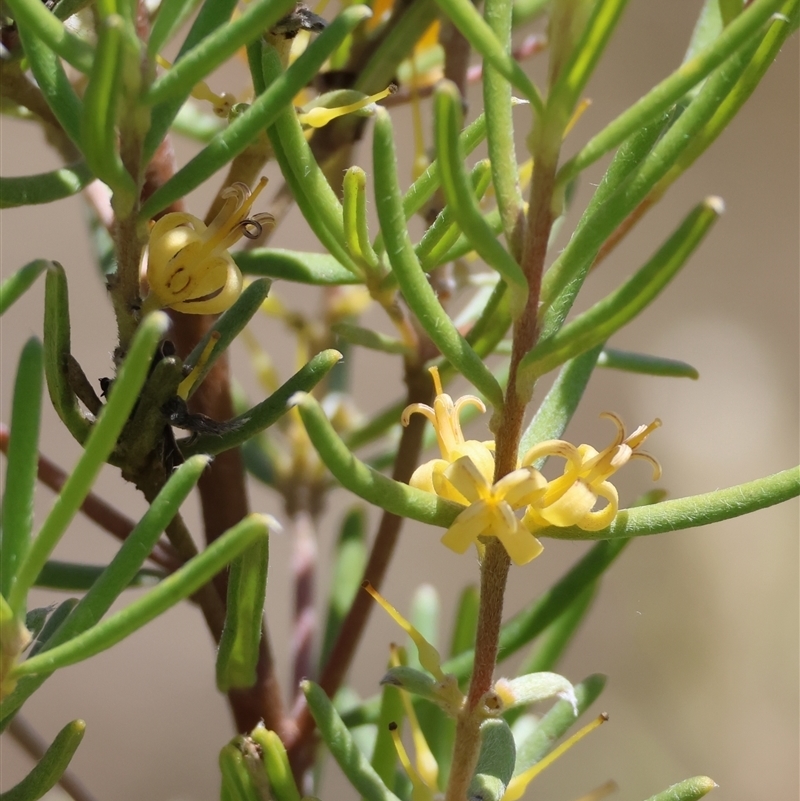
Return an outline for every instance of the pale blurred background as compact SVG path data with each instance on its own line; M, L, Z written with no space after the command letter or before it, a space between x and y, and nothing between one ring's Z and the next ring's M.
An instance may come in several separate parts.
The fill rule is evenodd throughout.
M614 798L639 801L690 775L708 774L721 786L712 797L724 801L798 798L798 505L796 501L723 524L645 539L631 545L603 581L598 601L558 669L575 682L596 671L609 675L608 685L594 712L607 711L612 721L536 780L527 797L571 801L613 777L620 787ZM658 415L665 424L647 444L665 468L661 485L675 498L742 483L798 464L798 53L795 37L733 125L587 283L581 306L604 295L648 258L694 203L711 194L722 196L728 210L680 276L645 315L612 340L613 346L686 360L699 369L701 380L659 379L597 370L567 437L602 447L612 437L611 425L597 418L601 410L616 410L631 428ZM90 662L60 671L25 705L23 713L48 741L72 718L84 718L88 732L71 765L98 799L121 801L208 801L219 797L217 754L234 732L224 699L215 690L212 644L197 610L185 604ZM40 208L2 212L2 277L38 256L62 261L70 279L73 351L92 380L110 374L115 326L89 247L80 198ZM697 0L634 0L587 92L594 102L567 142L569 153L679 64L701 3ZM384 594L405 611L417 585L434 582L442 595L444 641L449 639L454 604L463 586L478 579L475 560L442 549L436 529L407 526ZM13 377L21 344L31 335L41 336L42 281L2 318L2 418L8 423ZM558 578L586 549L581 543L547 542L544 556L525 568L511 570L508 616ZM284 681L288 686L286 643L290 610L288 534L277 534L272 539L267 614ZM3 120L2 175L21 175L53 168L58 163L33 126ZM378 409L400 393L398 362L358 353L352 358L357 401L364 409ZM354 685L365 697L376 691L396 629L376 610L357 660ZM61 558L101 563L114 553L115 541L79 517L56 553ZM42 451L69 470L79 450L48 409L41 438ZM96 489L132 515L142 514L144 502L108 468ZM6 735L2 739L2 790L11 786L30 769L30 761ZM634 463L619 478L623 505L652 486L646 466ZM319 248L295 212L273 244ZM347 499L341 491L319 537L323 565ZM321 795L327 801L356 799L331 763ZM603 168L600 164L585 176L566 230L571 230ZM276 497L255 484L251 496L253 509L283 515ZM275 294L308 311L315 293L278 284ZM269 336L284 379L292 372L291 348ZM215 182L192 195L188 209L202 216ZM243 351L234 350L237 370L256 396ZM240 91L245 79L234 77L214 84L215 90ZM37 591L33 605L52 603L64 596ZM41 490L37 520L51 507L52 495ZM179 141L179 160L186 161L196 146ZM188 519L197 526L197 503L186 504ZM522 135L529 121L523 112L516 117ZM368 148L358 160L370 173ZM471 435L486 438L482 421ZM544 59L529 68L541 76ZM401 171L409 179L407 153Z

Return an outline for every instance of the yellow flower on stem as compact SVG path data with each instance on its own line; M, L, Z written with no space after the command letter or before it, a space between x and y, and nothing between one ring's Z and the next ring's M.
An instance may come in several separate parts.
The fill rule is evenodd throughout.
M268 181L263 177L252 193L244 183L236 182L222 192L225 202L213 221L207 227L202 220L188 213L176 212L167 214L156 222L150 234L146 275L150 290L143 307L144 313L159 308L169 308L188 314L217 314L229 308L239 296L243 287L242 274L227 251L240 237L257 238L266 224L274 222L270 214L248 215L253 203Z
M409 481L410 485L462 504L467 507L455 520L442 539L443 544L458 553L465 553L473 542L480 550L482 546L479 537L496 535L516 564L525 564L541 553L543 547L516 516L516 512L539 500L545 493L546 481L538 471L528 466L521 467L494 483L495 463L493 453L494 444L464 439L459 420L460 410L470 403L485 412L485 405L476 396L466 395L455 401L443 391L436 367L430 369L437 394L432 407L419 403L410 405L404 410L401 420L407 426L412 414L419 413L428 418L434 426L442 458L429 461L417 468Z
M560 440L543 442L531 449L523 460L523 464L530 464L545 456L556 455L568 459L562 475L549 483L543 496L529 507L522 522L531 530L551 526L567 527L576 526L589 531L597 531L610 525L617 513L619 501L617 490L607 479L634 457L644 459L653 465L653 481L661 476L661 467L653 456L636 450L652 432L662 424L658 418L647 426L643 425L626 437L623 423L616 415L607 412L600 415L613 421L617 428L617 435L612 443L601 452L586 444L577 447ZM594 512L598 499L606 500L606 507Z

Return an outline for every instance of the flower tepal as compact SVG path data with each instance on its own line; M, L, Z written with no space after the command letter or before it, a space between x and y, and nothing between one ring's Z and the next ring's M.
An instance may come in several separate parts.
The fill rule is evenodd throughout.
M225 203L208 227L198 218L191 214L180 212L169 213L156 222L151 232L148 250L147 279L151 290L144 304L144 312L156 308L170 308L184 313L197 314L217 314L229 308L239 296L243 287L242 275L227 249L242 237L257 238L265 225L274 220L270 214L248 215L253 203L267 182L263 177L252 193L244 183L236 182L221 193Z
M461 409L472 403L485 412L485 405L476 396L466 395L455 401L442 390L438 371L434 366L431 370L436 391L433 407L422 404L412 404L403 411L402 422L407 425L413 412L423 414L434 426L442 458L429 461L416 469L409 482L413 486L467 506L455 520L442 539L443 544L458 553L465 553L473 542L481 550L480 537L496 536L516 564L524 564L541 554L542 546L517 517L516 512L537 501L546 491L546 481L537 470L529 466L519 468L494 483L495 462L493 453L494 443L463 439L459 416Z

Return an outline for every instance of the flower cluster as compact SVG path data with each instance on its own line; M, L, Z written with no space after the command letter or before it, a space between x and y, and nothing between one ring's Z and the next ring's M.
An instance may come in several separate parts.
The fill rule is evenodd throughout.
M420 413L430 420L435 429L441 457L422 464L410 478L410 485L466 506L442 538L442 543L458 553L465 553L473 542L481 551L481 537L497 536L515 564L526 564L541 553L542 545L534 535L537 530L551 526L567 527L573 526L592 531L608 527L618 511L618 493L608 479L633 457L644 458L654 466L654 480L660 476L660 465L651 455L636 450L661 422L657 419L647 426L640 426L627 438L622 422L612 413L604 413L617 426L617 435L611 444L601 452L588 445L575 446L562 440L551 440L540 443L527 452L515 470L495 482L494 443L465 440L460 425L460 410L471 403L485 412L485 406L477 397L466 395L455 401L443 391L436 367L431 370L436 391L433 407L417 403L405 408L401 420L407 426L412 414ZM549 456L560 456L566 462L562 476L548 482L532 464ZM598 499L605 500L606 506L595 511Z
M188 314L217 314L229 308L239 296L243 287L243 278L228 249L242 237L257 238L265 225L274 221L270 214L249 215L250 209L267 182L263 177L252 192L244 183L236 182L222 192L224 203L212 222L208 225L193 215L181 212L168 213L156 222L150 234L146 275L150 291L143 309L168 308Z

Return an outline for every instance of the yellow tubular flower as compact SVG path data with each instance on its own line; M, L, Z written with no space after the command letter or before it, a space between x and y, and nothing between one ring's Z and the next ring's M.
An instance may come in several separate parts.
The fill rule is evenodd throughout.
M653 481L661 476L661 467L653 456L636 450L652 432L662 424L658 418L646 426L642 425L626 438L623 423L616 415L607 412L600 415L613 421L617 428L617 436L607 448L600 452L585 444L575 447L563 441L555 440L541 443L526 454L522 464L530 464L544 456L557 455L567 460L563 475L551 481L542 497L528 508L522 523L532 530L549 526L569 527L576 526L588 531L596 531L608 526L617 514L619 501L617 490L607 479L634 457L644 459L653 465ZM598 511L593 511L599 497L606 501L606 506Z
M274 222L270 214L248 215L253 203L268 181L263 177L252 193L246 185L236 182L222 193L225 202L213 221L207 226L198 217L182 212L169 213L156 222L151 231L148 250L147 279L151 290L144 304L144 312L159 308L170 308L184 313L197 314L217 314L229 308L239 296L243 287L242 275L227 250L241 237L257 238L266 224Z
M493 453L494 443L484 443L473 440L465 441L460 425L459 414L464 406L471 404L485 412L485 405L475 396L463 396L455 401L443 391L436 367L430 369L437 394L432 407L422 404L412 404L404 410L401 420L405 426L413 413L423 414L434 426L442 458L429 461L417 468L409 481L410 485L467 506L441 539L444 545L457 553L465 553L473 542L481 550L481 536L497 536L515 564L525 564L540 554L543 547L516 516L515 512L539 500L546 492L546 481L537 470L528 466L521 467L493 484L495 465Z

